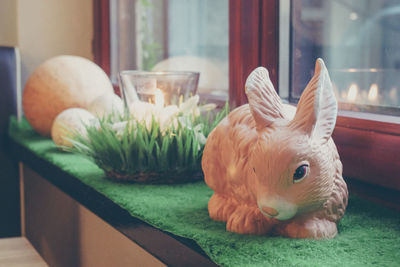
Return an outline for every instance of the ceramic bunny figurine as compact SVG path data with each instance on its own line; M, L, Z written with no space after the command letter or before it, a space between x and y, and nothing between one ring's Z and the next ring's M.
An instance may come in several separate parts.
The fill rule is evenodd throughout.
M347 186L342 177L342 165L335 145L331 137L335 125L337 113L337 104L328 72L322 59L316 61L315 74L305 89L296 108L283 104L274 89L266 69L260 66L251 73L246 82L246 93L250 103L234 109L209 135L203 154L202 163L206 183L214 192L207 205L211 219L227 222L227 230L245 234L261 234L270 233L295 238L333 238L337 233L337 223L343 216L347 205L348 195Z

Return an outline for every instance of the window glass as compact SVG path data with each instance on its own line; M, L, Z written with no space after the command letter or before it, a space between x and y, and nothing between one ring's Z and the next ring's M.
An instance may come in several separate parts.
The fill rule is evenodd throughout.
M323 58L328 68L335 91L341 109L395 115L400 115L400 1L396 0L334 0L330 1L318 0L291 0L291 45L292 73L290 98L293 102L298 99L313 73L315 59L319 57Z
M228 97L228 45L229 41L228 30L228 0L170 0L166 1L160 0L111 0L110 12L111 22L111 75L113 80L117 82L119 70L151 70L156 71L173 70L200 71L199 93L208 93Z

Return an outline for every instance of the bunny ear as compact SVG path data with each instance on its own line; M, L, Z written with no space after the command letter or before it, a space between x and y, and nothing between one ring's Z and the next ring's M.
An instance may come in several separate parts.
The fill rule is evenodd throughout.
M330 137L335 126L338 108L336 99L334 94L333 89L328 72L322 59L318 58L316 62L315 73L313 77L302 94L298 105L296 114L290 125L290 127L302 130L312 137L312 140L321 144L325 143Z
M270 79L267 69L263 67L258 67L251 73L247 79L245 87L247 97L248 97L250 109L254 118L258 130L266 127L273 123L275 120L284 118L283 112L283 108L282 103L280 98L276 92Z

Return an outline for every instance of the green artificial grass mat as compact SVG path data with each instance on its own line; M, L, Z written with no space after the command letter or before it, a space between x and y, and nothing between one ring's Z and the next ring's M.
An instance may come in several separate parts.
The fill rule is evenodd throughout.
M57 150L52 140L40 136L34 132L26 120L19 122L12 116L10 123L9 134L13 140L33 151L36 155L56 165L106 196L136 217L158 228L180 236L195 240L204 251L218 264L224 266L400 266L400 213L351 195L345 216L338 225L339 234L336 238L329 240L303 240L278 237L240 235L225 231L225 223L212 221L208 216L207 203L213 192L203 182L175 185L146 185L119 183L106 179L102 170L89 160L81 156Z

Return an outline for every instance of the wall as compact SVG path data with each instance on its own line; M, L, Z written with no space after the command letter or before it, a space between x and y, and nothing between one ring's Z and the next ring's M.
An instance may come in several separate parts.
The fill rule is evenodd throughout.
M93 31L93 0L0 0L0 46L15 46L19 47L22 61L22 87L33 70L41 63L47 59L54 56L64 54L78 55L89 59L93 59L92 47ZM15 202L18 202L18 194L15 194L8 186L4 180L0 184L0 189L12 192L16 199L7 198L8 203L4 201L1 202L5 204L0 207L0 214L8 214L10 218L12 215L9 209L15 210ZM7 236L14 235L16 233L2 227L0 230L0 236ZM40 208L35 207L31 212L36 213L40 213ZM3 162L10 159L0 155ZM2 178L5 178L6 173L3 173ZM55 205L59 202L53 199ZM29 193L31 188L27 188ZM2 194L3 198L7 195Z
M22 85L24 85L29 75L40 63L49 58L57 55L66 54L76 55L88 58L93 59L92 49L93 29L93 13L92 0L34 0L17 0L18 34L18 46L20 47L22 62Z
M1 0L0 7L0 46L15 46L17 43L17 17L16 19L17 2L14 0Z
M5 46L17 46L20 48L22 63L22 87L31 73L40 63L53 56L64 54L78 55L93 60L92 46L93 32L93 0L1 0L0 7L0 45Z

